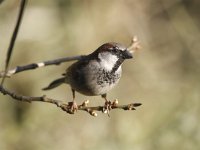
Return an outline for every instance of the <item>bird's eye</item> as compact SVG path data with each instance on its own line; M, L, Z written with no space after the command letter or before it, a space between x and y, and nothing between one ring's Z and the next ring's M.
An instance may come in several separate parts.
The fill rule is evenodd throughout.
M111 47L109 49L110 51L115 53L119 51L119 48L116 46Z
M119 49L116 45L114 48L115 50L119 50Z
M115 46L111 48L113 48L113 50L118 50L120 49L116 46Z
M116 51L115 47L110 47L109 49L110 51L115 53Z

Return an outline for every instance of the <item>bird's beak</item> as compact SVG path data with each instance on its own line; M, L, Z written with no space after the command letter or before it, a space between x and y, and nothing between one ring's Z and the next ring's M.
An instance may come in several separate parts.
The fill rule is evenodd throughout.
M129 59L133 58L133 55L131 54L132 53L127 50L124 50L122 55L123 55L124 60L125 59Z

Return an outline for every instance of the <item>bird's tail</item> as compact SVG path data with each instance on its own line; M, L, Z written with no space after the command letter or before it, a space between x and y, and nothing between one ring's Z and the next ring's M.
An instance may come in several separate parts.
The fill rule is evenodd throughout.
M64 77L57 79L53 81L46 87L41 90L49 90L57 87L66 82L65 79L66 81L65 77Z

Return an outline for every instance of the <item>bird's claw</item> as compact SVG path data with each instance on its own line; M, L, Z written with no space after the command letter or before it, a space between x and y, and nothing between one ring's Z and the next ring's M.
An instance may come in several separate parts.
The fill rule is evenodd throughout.
M67 112L71 114L73 114L78 110L78 106L75 101L71 101L73 102L68 102L68 108L69 108Z
M110 101L106 101L102 111L104 112L102 113L107 113L108 115L109 116L110 116L109 113L112 108L112 102Z

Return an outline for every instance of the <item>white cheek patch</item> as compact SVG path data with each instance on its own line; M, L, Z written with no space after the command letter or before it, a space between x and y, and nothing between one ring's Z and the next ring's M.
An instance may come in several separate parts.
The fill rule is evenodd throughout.
M100 53L98 56L99 60L100 58L100 63L101 67L108 71L111 71L115 65L118 59L118 57L117 56L112 54L108 52L102 52L104 53Z

